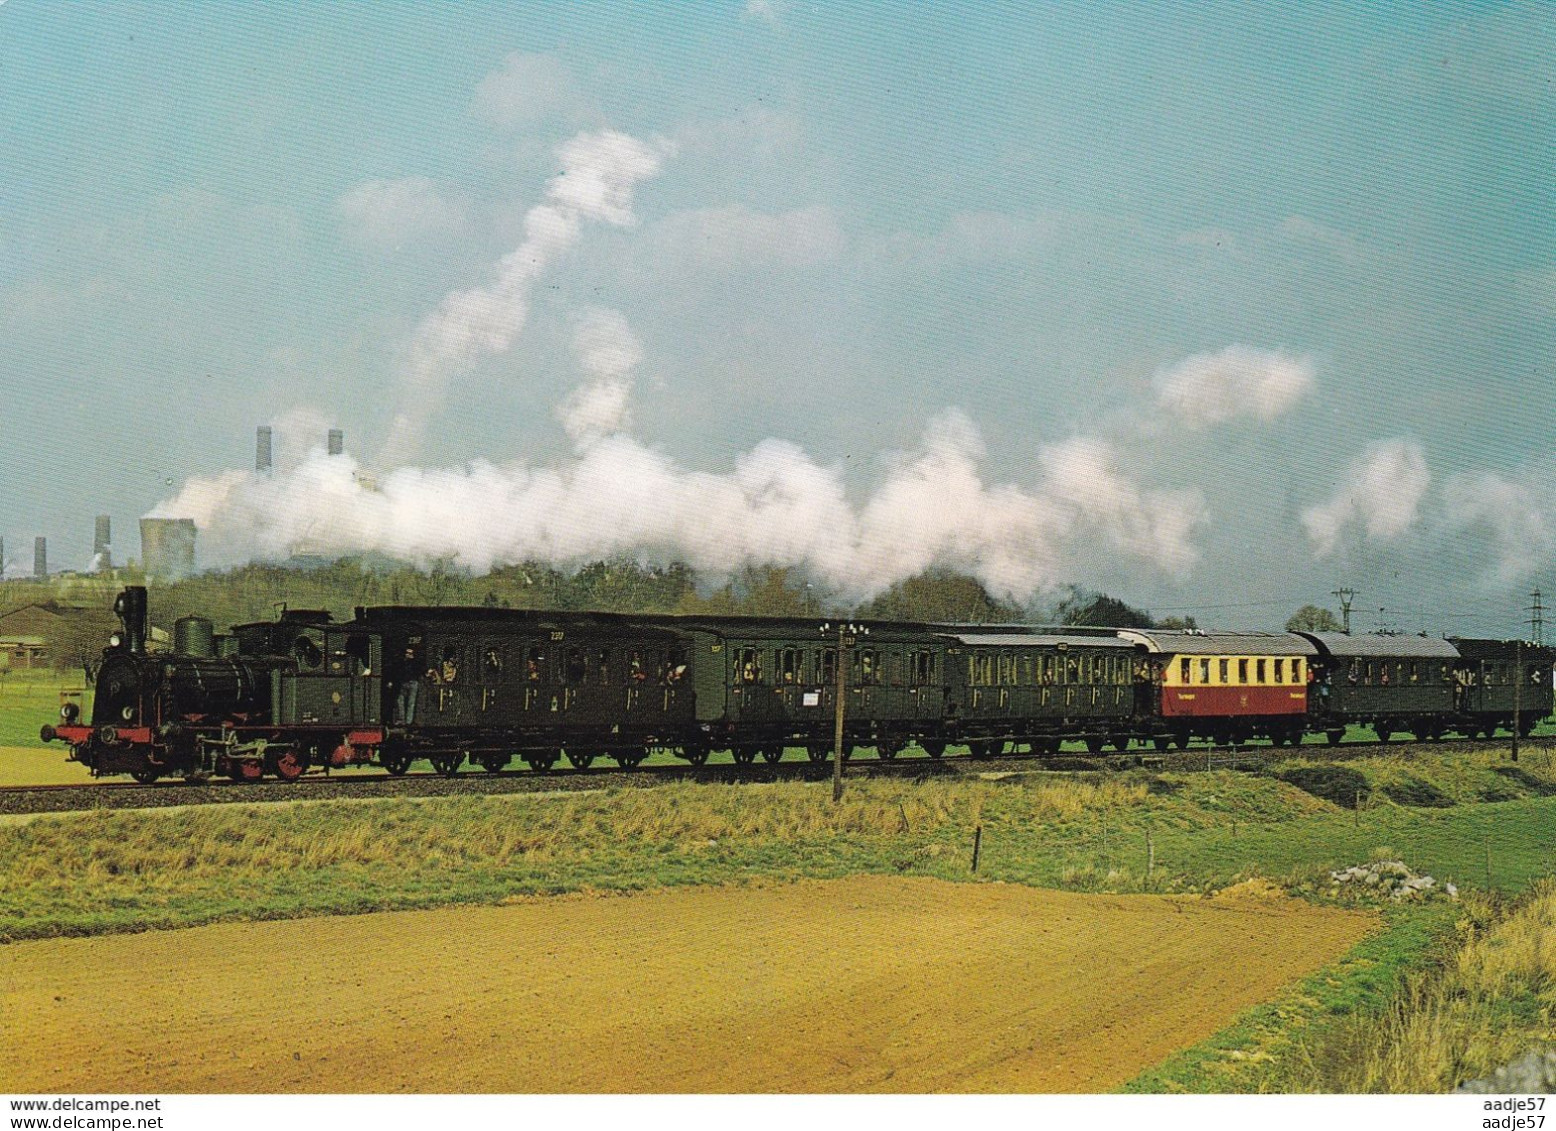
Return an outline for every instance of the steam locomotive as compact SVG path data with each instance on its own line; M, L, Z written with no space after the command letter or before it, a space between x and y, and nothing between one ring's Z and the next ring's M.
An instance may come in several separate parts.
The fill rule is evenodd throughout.
M399 776L420 758L450 776L468 760L496 773L517 759L545 771L562 759L582 769L604 756L627 768L660 750L699 766L715 751L728 751L738 765L777 761L795 747L817 762L831 754L838 695L843 696L844 756L863 746L890 760L914 743L933 759L955 745L983 757L1016 750L1052 755L1064 741L1081 741L1092 753L1142 742L1162 749L1200 739L1235 745L1257 737L1288 745L1320 733L1337 743L1350 725L1371 726L1383 742L1397 734L1486 736L1515 727L1525 734L1552 713L1554 649L1515 642L1382 635L1221 633L872 622L842 625L798 618L682 617L445 607L359 607L345 623L322 611L295 610L218 635L206 618L186 617L175 623L171 652L148 650L147 590L130 586L114 602L121 624L97 667L90 723L71 700L41 738L61 742L95 775L127 774L145 783L165 776L295 780L311 769L374 763Z

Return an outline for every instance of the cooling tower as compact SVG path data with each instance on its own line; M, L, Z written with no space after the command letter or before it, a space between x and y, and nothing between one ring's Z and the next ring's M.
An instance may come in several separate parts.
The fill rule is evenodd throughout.
M175 581L191 576L195 570L196 526L191 519L140 519L142 549L142 564L147 577L166 582Z

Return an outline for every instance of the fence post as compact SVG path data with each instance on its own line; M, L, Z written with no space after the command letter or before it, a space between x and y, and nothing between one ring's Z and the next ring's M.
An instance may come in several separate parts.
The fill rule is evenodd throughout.
M972 873L977 873L978 869L981 849L981 823L975 827L975 837L971 865L971 869Z

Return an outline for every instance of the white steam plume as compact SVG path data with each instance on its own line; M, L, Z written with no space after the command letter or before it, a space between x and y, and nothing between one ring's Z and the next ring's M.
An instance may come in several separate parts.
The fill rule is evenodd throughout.
M1349 466L1343 481L1328 501L1305 509L1300 518L1320 558L1334 553L1348 526L1361 525L1368 540L1392 541L1401 537L1414 525L1431 479L1421 444L1405 437L1375 442Z
M1074 440L1045 449L1035 485L985 484L979 470L984 448L974 425L956 410L932 424L918 451L895 456L878 488L857 508L847 500L841 467L820 465L794 444L768 439L738 458L728 473L694 472L622 431L583 431L575 456L553 467L475 462L460 468L397 468L370 487L359 480L355 460L313 452L298 465L266 476L237 472L192 481L151 515L193 517L200 532L202 560L212 565L285 558L301 547L325 556L370 551L421 563L447 557L479 573L501 563L538 559L566 566L622 555L682 561L709 573L728 573L746 564L795 566L855 597L865 597L934 565L969 571L998 594L1024 599L1108 557L1123 554L1170 571L1184 570L1198 558L1190 538L1205 516L1199 494L1145 492L1119 468L1113 450L1098 440Z
M586 448L602 437L627 430L631 424L630 401L633 385L633 371L642 359L642 348L634 333L619 313L592 307L580 318L574 339L574 348L583 369L592 379L572 392L557 410L557 415L578 451Z
M533 283L561 254L575 244L584 221L597 221L619 226L633 226L632 193L636 184L659 173L662 150L622 133L610 130L577 135L558 149L562 171L548 183L545 202L532 208L525 217L525 242L497 264L497 279L490 285L452 293L417 328L403 363L397 408L380 462L389 468L414 457L419 448L427 414L441 404L453 374L481 357L506 351L524 327Z
M1159 404L1192 429L1212 425L1246 415L1269 421L1286 412L1314 386L1314 366L1310 359L1233 344L1219 352L1194 355L1157 372L1154 378Z

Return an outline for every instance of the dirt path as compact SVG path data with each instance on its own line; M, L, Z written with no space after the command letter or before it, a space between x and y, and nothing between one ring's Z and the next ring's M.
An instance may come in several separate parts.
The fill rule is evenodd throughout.
M550 899L507 906L230 925L137 935L21 943L0 948L0 1092L295 1091L533 1092L538 1091L1096 1091L1114 1086L1178 1048L1204 1038L1293 979L1336 959L1377 922L1373 917L1285 901L1086 896L1003 885L863 877L749 889L686 889L623 897Z

